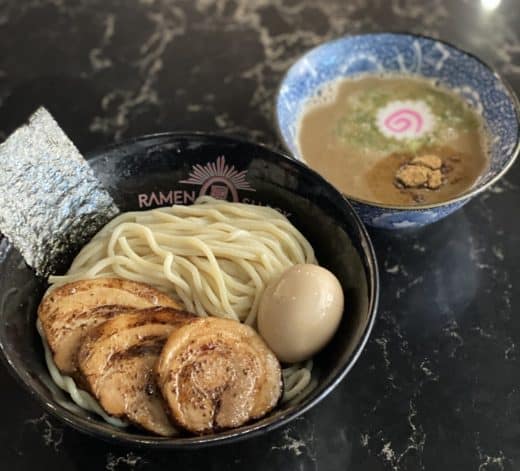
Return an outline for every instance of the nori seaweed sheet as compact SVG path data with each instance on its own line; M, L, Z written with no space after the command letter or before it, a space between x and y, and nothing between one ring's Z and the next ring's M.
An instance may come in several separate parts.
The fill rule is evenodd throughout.
M83 245L102 227L119 212L111 196L103 188L84 158L45 108L39 108L29 119L27 124L14 131L0 147L0 230L21 253L27 264L34 268L38 275L47 276L62 267L69 254Z

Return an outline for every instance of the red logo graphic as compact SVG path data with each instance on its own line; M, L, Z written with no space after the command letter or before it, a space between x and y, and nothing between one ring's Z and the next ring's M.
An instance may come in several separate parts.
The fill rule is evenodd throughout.
M179 183L190 184L201 186L199 196L208 195L220 200L227 200L229 195L231 195L231 200L235 202L239 201L238 190L255 191L246 179L247 174L247 170L240 171L236 170L234 166L226 164L224 156L219 156L215 162L210 162L203 166L199 164L193 166L188 179L180 181Z

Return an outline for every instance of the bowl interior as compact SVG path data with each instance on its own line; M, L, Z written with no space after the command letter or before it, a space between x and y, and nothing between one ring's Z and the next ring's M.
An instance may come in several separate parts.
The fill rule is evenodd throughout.
M316 356L313 374L319 386L298 405L283 405L261 421L233 430L205 437L184 437L168 439L146 435L136 429L117 429L96 416L78 408L52 381L45 366L42 345L35 328L36 311L45 287L44 280L37 278L25 264L17 251L4 239L0 248L0 346L8 363L16 375L44 405L47 409L75 427L98 436L138 444L170 447L193 446L232 440L264 431L286 422L313 405L330 391L354 363L368 337L374 319L377 300L377 271L372 248L366 233L354 212L337 191L312 171L266 148L238 140L213 136L164 134L137 139L91 155L89 163L122 210L150 209L161 205L188 204L203 193L230 200L270 205L284 212L314 246L319 262L334 272L341 282L346 296L346 311L337 333L326 349ZM79 248L75 248L70 255L71 259Z
M367 74L402 74L419 76L434 80L456 93L482 114L490 135L490 165L473 187L481 187L494 180L515 157L519 141L519 128L517 99L493 70L477 58L442 41L410 34L383 33L346 37L326 43L311 50L299 59L288 71L281 84L277 98L276 109L279 130L282 138L288 148L295 157L302 160L297 141L299 121L307 101L319 93L324 84L341 78Z

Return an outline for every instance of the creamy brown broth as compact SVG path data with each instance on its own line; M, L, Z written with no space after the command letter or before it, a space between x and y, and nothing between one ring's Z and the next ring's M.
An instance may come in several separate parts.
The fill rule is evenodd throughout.
M407 77L373 77L346 79L338 83L334 100L328 103L309 105L302 118L299 131L299 146L304 160L348 196L378 203L400 205L412 205L442 202L462 194L472 186L487 166L487 142L482 121L478 115L457 96L425 80ZM432 153L442 159L443 184L436 190L424 188L401 188L396 182L395 173L414 157Z

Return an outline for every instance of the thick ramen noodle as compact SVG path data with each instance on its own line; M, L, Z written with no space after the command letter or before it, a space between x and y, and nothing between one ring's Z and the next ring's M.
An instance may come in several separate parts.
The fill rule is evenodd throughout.
M177 300L189 311L201 316L216 316L235 320L255 327L259 301L266 286L288 268L296 264L317 263L310 243L284 216L272 208L216 200L202 196L191 206L174 206L139 212L129 212L121 214L104 227L78 254L65 276L50 276L51 289L59 285L77 280L101 277L117 277L150 284ZM299 364L288 365L283 371L284 385L283 401L297 401L315 386L311 378L312 360ZM73 397L82 397L71 378L57 378L60 374L52 363L52 356L47 354L47 362L57 385L64 384ZM78 405L98 411L90 402L83 401Z

